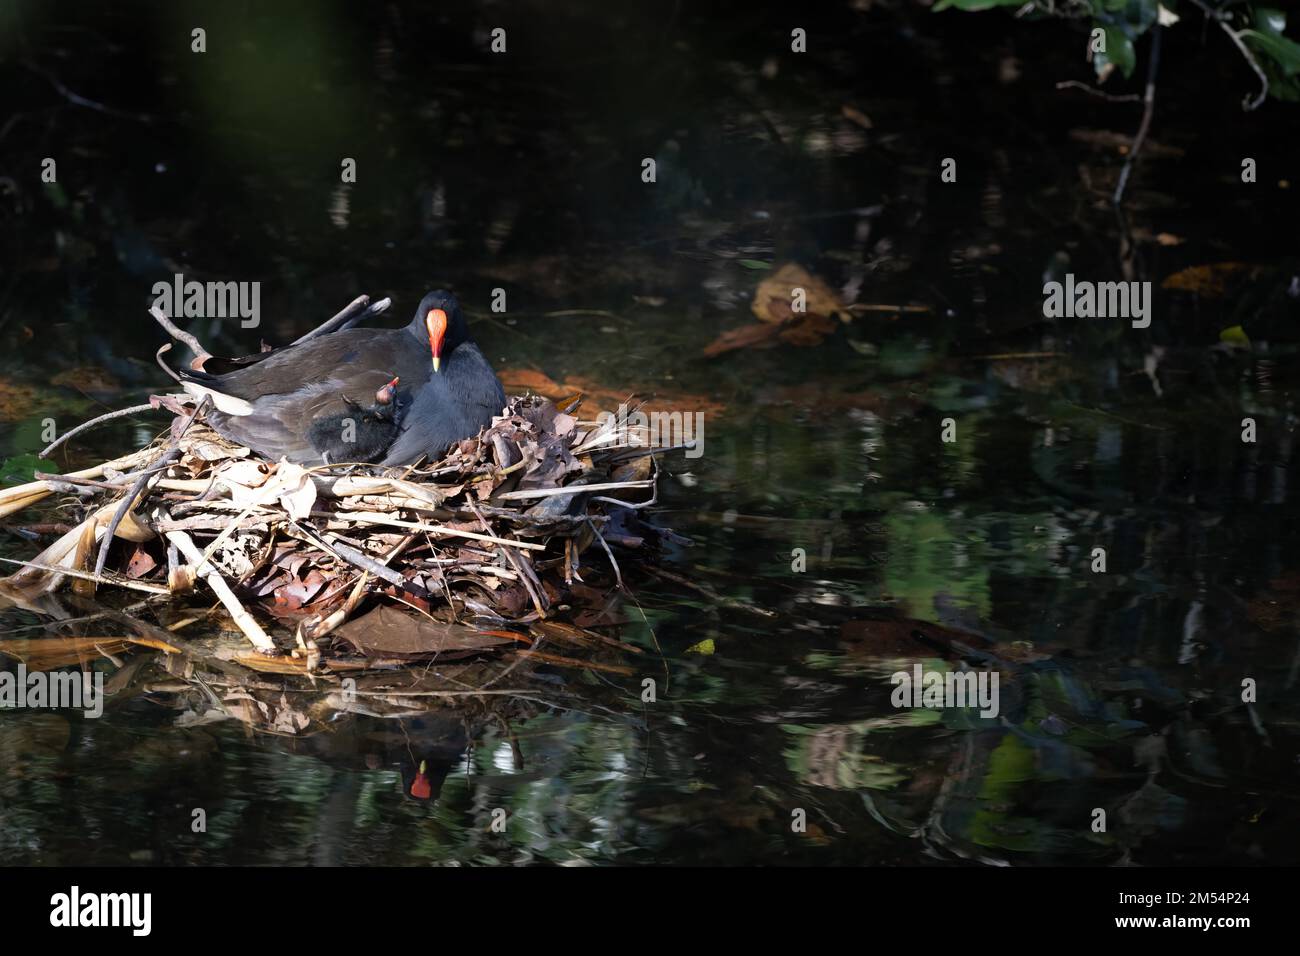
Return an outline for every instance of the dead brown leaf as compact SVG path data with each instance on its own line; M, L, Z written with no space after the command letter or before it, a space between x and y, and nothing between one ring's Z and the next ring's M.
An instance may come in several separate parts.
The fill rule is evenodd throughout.
M1189 267L1167 277L1161 283L1162 289L1192 292L1207 298L1220 298L1225 294L1231 281L1252 273L1260 267L1247 263L1237 262L1222 262Z
M703 356L710 358L741 348L772 348L776 343L776 336L780 329L779 324L759 323L744 326L724 332L703 350Z
M792 306L797 290L803 290L805 313L828 317L839 317L842 322L850 322L853 317L826 283L796 263L788 263L760 283L751 304L751 309L759 321L785 323L793 317Z
M486 634L467 626L436 621L384 605L357 619L341 626L334 632L336 636L367 656L412 659L449 656L466 656L514 643L496 634Z
M126 569L127 576L133 579L138 579L148 574L157 567L157 563L147 550L137 545L130 558Z

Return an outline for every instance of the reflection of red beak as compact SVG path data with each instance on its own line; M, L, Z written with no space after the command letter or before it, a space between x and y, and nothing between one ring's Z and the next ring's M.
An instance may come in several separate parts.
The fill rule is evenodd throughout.
M436 374L440 368L441 353L447 329L448 318L445 311L441 309L431 309L426 316L426 326L428 331L431 347L433 368Z
M417 775L411 784L410 791L411 796L420 799L429 799L431 796L431 785L426 775L426 761L421 761Z

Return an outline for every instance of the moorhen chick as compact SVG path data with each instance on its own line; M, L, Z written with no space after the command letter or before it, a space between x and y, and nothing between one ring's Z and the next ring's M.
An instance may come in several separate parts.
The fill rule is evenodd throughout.
M408 327L394 330L346 329L270 352L250 365L219 375L187 370L180 373L185 390L196 397L210 396L213 405L205 418L221 435L270 457L301 463L380 460L383 465L407 465L424 456L437 459L450 444L480 432L505 405L504 391L489 363L473 341L457 299L446 291L427 293Z
M399 433L405 413L410 404L410 396L398 394L399 378L395 378L376 392L374 405L363 406L345 397L346 410L335 415L319 417L313 421L308 431L308 442L318 451L326 464L345 462L370 462L387 451Z

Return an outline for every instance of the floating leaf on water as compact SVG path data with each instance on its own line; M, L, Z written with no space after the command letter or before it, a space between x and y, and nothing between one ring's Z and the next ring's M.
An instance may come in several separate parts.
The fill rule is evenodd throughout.
M1244 329L1241 325L1235 325L1224 329L1220 332L1219 337L1221 342L1231 345L1245 347L1250 347L1250 340Z
M797 264L788 263L760 283L750 307L760 323L726 331L704 349L704 357L712 357L741 348L769 348L779 343L801 347L816 346L835 330L834 317L848 323L853 316L826 283Z
M758 287L751 305L752 312L761 321L782 323L790 320L793 314L792 309L796 290L803 290L805 314L813 314L825 317L838 317L846 323L853 317L837 296L825 282L795 263L787 263L771 276L763 280Z

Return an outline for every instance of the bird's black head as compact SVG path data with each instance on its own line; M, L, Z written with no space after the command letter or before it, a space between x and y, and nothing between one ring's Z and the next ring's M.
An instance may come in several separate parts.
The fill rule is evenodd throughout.
M465 342L471 341L467 324L456 297L447 291L440 290L426 294L418 306L410 328L419 337L429 343L434 371L439 372L442 363L446 361L458 346Z

